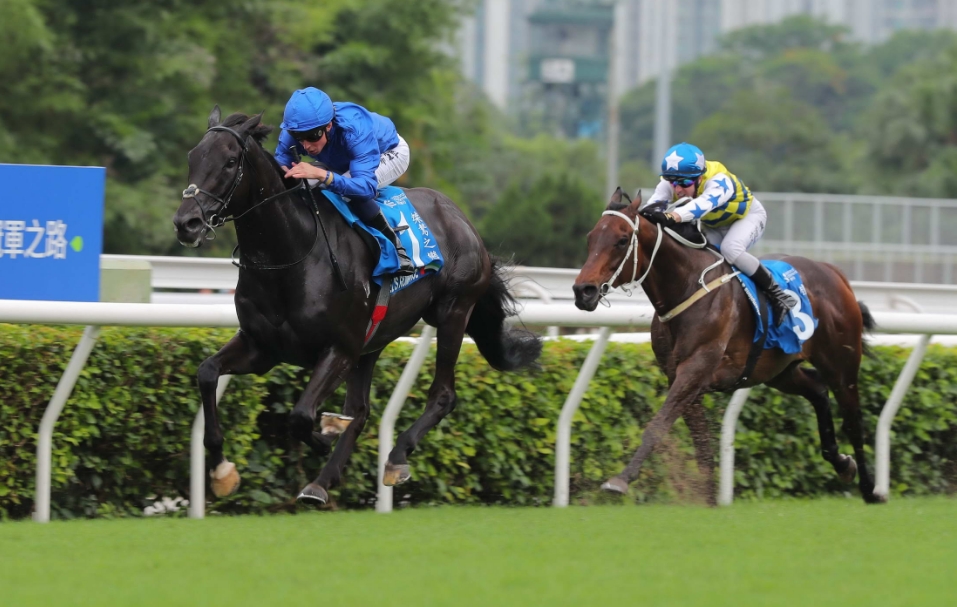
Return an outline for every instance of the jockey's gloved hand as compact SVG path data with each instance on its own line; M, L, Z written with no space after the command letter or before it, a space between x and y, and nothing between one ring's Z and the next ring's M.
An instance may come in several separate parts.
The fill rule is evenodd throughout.
M652 210L650 211L642 211L641 215L652 222L665 227L673 227L678 223L668 214L659 210Z

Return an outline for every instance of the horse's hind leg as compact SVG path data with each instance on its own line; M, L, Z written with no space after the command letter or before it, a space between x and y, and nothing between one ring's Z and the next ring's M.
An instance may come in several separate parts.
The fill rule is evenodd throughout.
M218 418L216 393L219 377L223 375L262 374L269 371L276 362L240 331L215 354L202 362L198 370L198 383L202 399L205 424L204 444L209 454L207 462L210 470L212 492L218 497L230 495L239 488L240 478L234 464L225 459L223 452L224 437Z
M437 341L436 369L434 379L431 385L425 410L409 429L399 435L383 471L383 484L390 486L399 484L409 479L410 474L407 456L413 452L417 444L426 433L454 409L456 399L454 370L460 350L465 330L472 307L464 308L458 307L448 311L438 324Z
M883 503L887 499L874 493L874 482L869 473L865 458L862 416L857 385L856 367L854 375L834 382L830 382L831 389L835 394L836 399L840 405L843 419L842 429L850 440L853 446L859 474L859 488L865 503Z
M321 471L317 479L304 489L299 497L321 504L328 502L328 490L339 484L343 470L354 448L357 438L362 431L370 413L369 396L375 363L381 354L381 350L361 357L350 373L347 379L347 393L343 413L353 419L341 433L332 455Z
M689 429L695 449L695 456L699 472L704 476L703 483L703 492L708 506L717 506L716 489L714 478L714 453L711 440L711 436L704 410L699 399L686 407L682 414L684 420Z
M854 460L850 456L839 454L828 393L828 386L816 369L800 366L800 361L796 361L775 378L766 384L784 393L802 396L810 402L816 414L821 442L822 457L832 465L842 481L849 483L853 481L857 470Z

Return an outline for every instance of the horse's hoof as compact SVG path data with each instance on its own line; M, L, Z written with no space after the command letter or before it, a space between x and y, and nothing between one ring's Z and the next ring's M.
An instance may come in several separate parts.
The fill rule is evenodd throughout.
M409 464L395 465L390 462L387 462L384 469L383 476L383 484L386 486L396 486L410 479L411 477Z
M327 412L321 414L320 424L321 432L325 435L338 435L343 433L354 419L353 417Z
M883 504L887 503L887 496L874 493L873 491L862 494L864 495L864 500L866 504Z
M211 482L210 483L213 494L218 498L222 498L230 495L234 493L238 490L241 480L235 465L231 462L224 460L214 470L210 471Z
M599 487L604 491L622 494L627 494L629 484L619 477L613 477Z
M846 462L847 466L845 470L839 474L840 480L845 483L852 483L856 477L857 467L855 460L850 455L839 455L839 461Z
M329 499L327 491L322 487L314 483L309 483L300 493L297 497L297 501L307 504L318 506L322 506L328 503Z

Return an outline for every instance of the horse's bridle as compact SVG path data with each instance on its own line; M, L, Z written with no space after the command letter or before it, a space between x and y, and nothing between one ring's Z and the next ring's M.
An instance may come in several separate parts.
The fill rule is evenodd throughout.
M617 211L605 210L602 215L613 215L624 219L632 228L632 234L629 248L617 270L608 281L601 285L600 290L599 301L605 305L610 306L605 296L613 287L612 285L622 271L633 249L634 251L634 262L631 282L624 284L620 287L629 297L635 288L641 285L649 274L653 264L665 231L683 245L691 248L707 250L715 255L718 259L714 264L710 265L703 270L699 278L700 289L680 304L664 314L659 314L660 322L668 322L717 287L725 284L741 272L735 271L726 274L706 284L705 277L709 271L726 262L723 256L717 251L708 247L706 238L702 243L695 243L686 239L670 228L664 228L659 224L655 224L658 229L657 239L646 271L640 278L636 280L638 261L638 234L640 223L640 213L633 222L630 217Z
M639 254L638 235L640 224L640 215L636 215L635 220L618 211L606 210L601 214L616 216L626 221L632 229L629 247L624 256L620 265L611 277L601 285L599 292L599 301L605 305L610 306L606 298L607 293L613 288L613 284L623 270L630 256L634 250L632 280L619 286L629 297L634 289L640 286L649 274L662 241L663 233L660 225L656 224L658 231L656 242L645 273L641 277L637 278Z
M334 274L341 290L345 290L346 286L336 257L324 228L315 199L309 190L306 179L301 180L299 187L286 190L257 202L237 216L231 216L225 212L234 194L244 175L243 168L248 150L248 137L244 138L231 128L217 125L209 128L205 134L214 131L224 131L232 135L242 145L242 151L239 159L237 175L224 199L191 183L183 192L183 198L193 198L200 210L207 234L206 240L215 240L215 228L223 226L226 222L238 220L260 206L295 192L308 200L314 209L311 214L316 225L315 238L312 245L305 255L293 262L282 264L254 264L244 263L234 256L240 245L237 244L233 251L233 264L242 269L273 270L280 270L296 266L310 256L317 244L321 233L327 244ZM205 209L196 197L198 192L222 204L218 212L211 215L207 218ZM254 165L249 166L255 172Z
M224 199L206 190L200 188L195 184L191 184L183 191L182 198L193 198L200 210L207 234L206 240L215 240L215 229L224 225L228 220L237 218L230 218L225 212L232 198L244 175L244 167L248 146L248 137L245 139L232 129L224 126L214 126L207 129L207 134L213 131L224 131L234 136L243 148L239 158L237 174ZM206 210L196 197L196 193L201 193L222 205L218 212L207 217ZM253 207L259 206L263 201Z

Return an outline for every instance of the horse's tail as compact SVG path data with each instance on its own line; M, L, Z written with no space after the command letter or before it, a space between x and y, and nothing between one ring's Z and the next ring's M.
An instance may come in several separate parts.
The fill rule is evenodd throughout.
M873 316L866 305L862 301L857 301L863 320L863 328L866 333L871 333L876 329L877 324ZM867 341L862 338L862 353L866 356L873 358L874 354Z
M497 258L490 256L492 264L491 278L488 288L475 305L466 329L467 334L474 340L480 352L492 367L501 371L511 371L534 366L542 351L542 341L539 336L525 329L512 326L505 322L506 318L515 314L517 302L508 289L508 282L505 273L506 265Z

